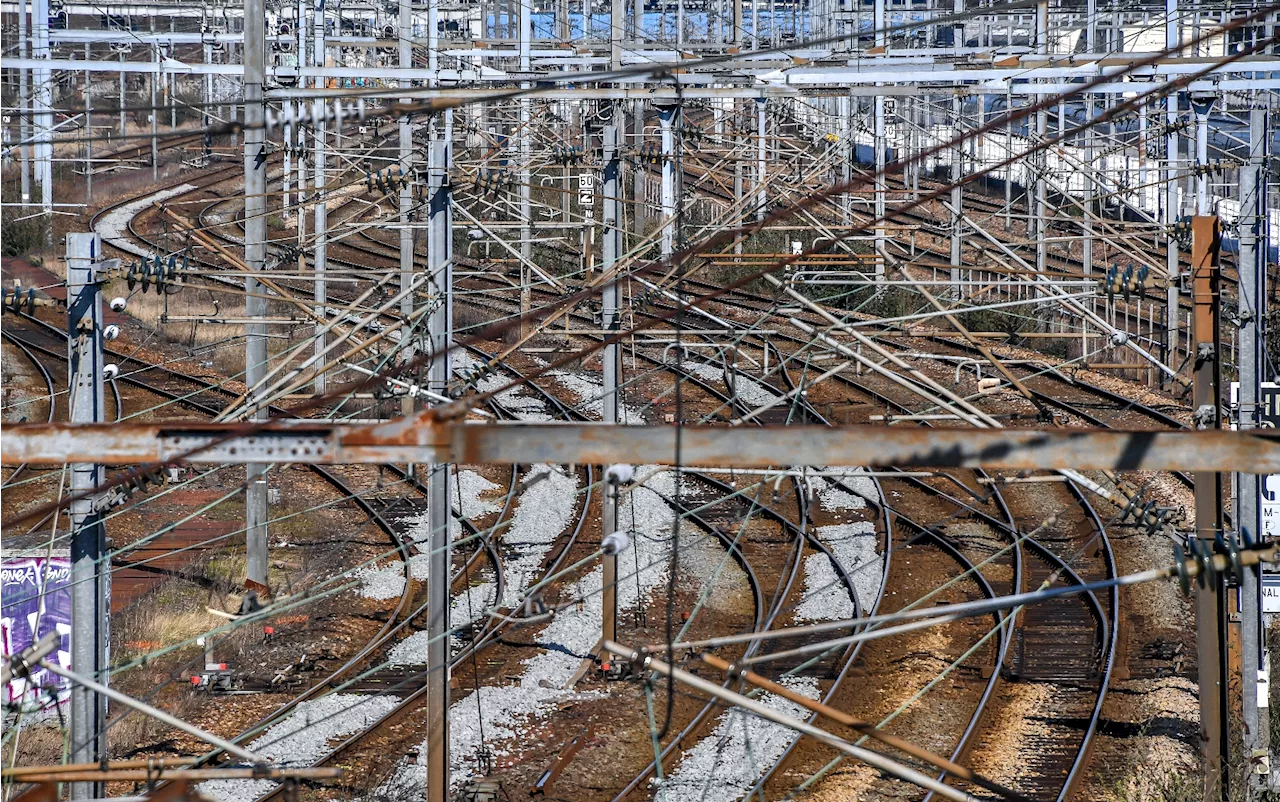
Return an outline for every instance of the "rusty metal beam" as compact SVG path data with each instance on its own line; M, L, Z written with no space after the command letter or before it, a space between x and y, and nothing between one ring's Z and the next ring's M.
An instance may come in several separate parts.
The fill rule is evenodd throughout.
M169 424L17 424L4 427L0 464L57 464L90 458L109 464L161 463L182 460L192 463L239 463L259 461L313 464L373 464L393 462L518 463L673 463L676 428L577 423L475 422L441 421L429 410L414 417L369 426L314 421L277 421L262 425L173 422ZM681 457L686 465L761 468L794 465L854 464L905 467L982 467L997 469L1159 470L1280 472L1280 433L1271 430L1231 431L1149 431L1006 429L998 430L905 428L872 426L769 426L750 429L687 425L682 432Z
M1201 750L1204 763L1203 802L1229 799L1229 712L1227 686L1227 617L1224 580L1214 575L1197 589L1195 610L1199 695ZM1192 219L1192 257L1193 334L1195 346L1193 408L1197 429L1203 434L1221 430L1220 387L1220 270L1221 222L1217 216L1197 216ZM1206 468L1194 472L1196 536L1209 549L1223 533L1222 472Z

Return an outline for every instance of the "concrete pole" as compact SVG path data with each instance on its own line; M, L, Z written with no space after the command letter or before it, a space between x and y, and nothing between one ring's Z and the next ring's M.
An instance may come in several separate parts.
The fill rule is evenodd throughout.
M414 278L414 231L411 225L413 198L412 184L413 168L413 149L411 119L406 115L398 119L398 171L402 171L406 179L401 182L398 193L400 290L402 297L400 303L400 314L407 321L413 313L414 299L411 290ZM402 69L412 69L412 8L410 0L398 0L398 61ZM401 401L403 415L412 415L414 410L414 397L406 392ZM408 360L414 356L413 348L402 349L402 358ZM400 81L401 88L409 88L411 81ZM411 102L411 98L401 98L402 102Z
M1179 215L1179 198L1176 178L1178 166L1179 139L1176 127L1179 115L1179 101L1176 94L1170 94L1165 101L1166 105L1165 164L1161 171L1161 177L1166 193L1162 219L1168 231L1177 223ZM1174 366L1181 364L1178 357L1180 317L1178 302L1180 293L1180 266L1177 239L1170 234L1166 240L1167 261L1166 268L1169 281L1166 300L1166 353L1163 361Z
M1240 317L1237 364L1239 372L1239 430L1259 427L1260 383L1265 375L1266 354L1265 341L1267 290L1268 211L1266 205L1266 171L1269 131L1267 110L1260 108L1250 109L1249 156L1240 173L1239 275ZM1270 744L1266 699L1260 699L1267 679L1266 640L1262 622L1258 567L1246 569L1240 579L1242 702L1243 717L1242 738L1244 757L1252 763L1268 760ZM1261 535L1260 475L1240 472L1237 476L1237 528L1257 539ZM1245 790L1246 798L1253 799L1265 785L1266 775L1251 773Z
M848 187L851 183L855 150L856 146L854 140L853 111L856 100L851 94L836 99L839 116L840 134L840 165L842 186ZM842 224L850 225L852 221L853 194L846 189L841 195Z
M24 67L19 69L19 82L20 106L19 131L20 141L27 143L31 138L32 123L31 114L32 110L28 70ZM31 168L32 146L24 143L19 149L21 164L21 201L24 206L31 202ZM21 0L18 6L18 57L24 60L27 56L27 49L30 42L27 32L28 13L26 0ZM124 73L120 72L120 80L123 88Z
M647 223L645 195L647 176L647 170L637 166L633 171L633 195L634 199L633 208L633 230L637 238L642 237ZM645 101L638 99L634 101L633 124L633 138L634 148L637 153L643 148L645 135L644 130Z
M518 163L516 175L519 204L521 267L520 311L522 318L518 329L523 340L533 329L533 324L529 317L532 305L532 288L533 274L527 267L532 257L532 219L531 196L532 171L530 165L532 154L530 130L531 120L531 100L521 98L519 102L519 129L517 133ZM529 0L521 0L522 19Z
M206 129L212 124L211 111L210 113L213 97L213 76L211 72L202 77L202 122ZM204 44L203 49L204 63L209 64L213 63L211 44Z
M84 123L85 137L84 145L86 193L88 201L92 202L93 196L93 172L92 149L93 136L91 86L90 72L86 70L84 76L85 121ZM89 42L84 45L85 61L90 59L91 52Z
M47 66L33 69L35 109L35 123L34 134L39 139L35 149L37 157L36 177L41 186L41 203L48 222L45 235L46 245L52 245L53 219L53 149L52 72ZM49 34L49 0L34 0L31 25L34 45L32 54L34 59L50 59Z
M1196 165L1202 169L1196 179L1197 214L1204 216L1212 213L1209 191L1209 175L1204 169L1208 164L1208 120L1214 104L1214 98L1209 96L1191 98L1191 106L1196 118Z
M621 112L615 111L615 124L604 127L603 142L602 221L603 225L602 270L604 275L610 275L624 251L621 226L623 213L620 151L621 145L620 128ZM605 346L602 358L603 402L603 423L619 423L618 389L621 371L621 349L616 341ZM602 558L603 570L602 585L603 589L602 638L607 641L616 638L617 596L617 555L609 554ZM603 288L601 327L607 331L617 331L620 323L620 283L613 279ZM606 481L602 503L602 539L614 533L617 527L617 488Z
M291 203L293 171L295 167L293 153L298 132L295 124L286 122L282 129L283 161L281 206L282 212L288 209ZM282 117L287 121L291 118L290 109L294 101L288 98L281 99Z
M622 45L625 38L625 13L623 0L611 0L610 9L610 69L615 71L621 69Z
M119 123L120 135L122 139L127 135L126 102L126 74L122 69L119 75ZM122 65L124 61L124 52L119 53L119 60Z
M446 802L449 798L448 719L449 691L449 628L451 552L450 521L450 464L435 464L430 467L428 481L429 555L428 572L428 667L427 712L428 752L426 802ZM433 138L429 146L428 203L428 260L434 304L428 317L431 357L428 373L428 390L443 395L447 393L450 370L452 283L452 227L450 192L448 180L451 152L449 142Z
M71 660L78 671L104 684L107 680L109 638L110 576L102 562L106 557L105 530L100 513L94 510L94 499L81 497L100 485L104 478L103 466L86 463L71 464L71 491L76 500L71 503ZM92 233L73 233L66 236L68 308L69 418L73 423L102 423L105 419L101 298L93 267L102 252L98 236ZM80 685L71 686L71 760L76 763L97 762L106 758L106 699ZM102 783L80 782L71 784L70 799L77 800L102 798Z
M757 157L756 162L755 185L757 197L757 221L762 221L766 215L767 199L767 167L766 163L767 153L766 145L767 131L766 98L756 98L757 134Z
M1034 178L1035 198L1034 229L1028 225L1028 233L1036 242L1036 270L1043 274L1047 268L1047 224L1048 212L1046 172L1048 168L1047 154L1042 151L1036 156L1034 168L1037 172ZM1036 23L1036 54L1047 56L1049 29L1047 0L1042 0L1037 4ZM1044 142L1047 136L1047 109L1041 108L1036 114L1036 143ZM1037 102L1043 101L1044 95L1036 95Z
M1087 177L1084 186L1086 197L1084 201L1085 212L1082 218L1082 275L1085 280L1090 279L1093 269L1094 247L1094 234L1093 217L1097 210L1094 199L1096 184L1092 177ZM1085 161L1091 170L1099 170L1100 166L1094 165L1095 153L1094 128L1087 128L1084 134ZM1094 97L1090 94L1084 98L1085 118L1086 124L1094 118ZM1082 358L1089 350L1088 322L1082 319L1082 329L1081 352ZM1091 309L1095 307L1096 299L1090 298L1089 303ZM1091 24L1089 31L1096 33L1096 25ZM1142 148L1146 147L1144 138ZM1094 19L1091 12L1090 20Z
M324 118L324 96L319 92L314 102L316 121L314 135L314 187L316 195L314 210L314 226L315 230L313 262L316 313L324 319L327 302L327 282L325 276L327 265L327 202L323 195L326 178L327 158L326 146L327 124ZM322 7L316 7L313 13L313 43L311 58L313 66L325 66L325 32L324 11ZM317 322L314 328L314 351L318 364L323 364L322 359L327 347L326 325ZM327 388L326 377L322 371L315 376L314 391L318 396L324 394ZM318 77L313 80L313 87L318 90L325 88L325 79Z
M152 45L151 49L153 69L149 77L149 84L150 108L149 114L151 133L150 143L151 149L151 161L153 182L158 181L158 127L157 86L160 76L160 58L158 46ZM151 25L151 32L155 33L155 20L152 16Z
M439 0L429 0L427 17L428 69L434 72L439 69L438 59L439 55ZM432 77L428 83L434 87L438 82L436 77Z
M661 190L662 224L661 237L661 255L664 260L670 258L674 252L676 240L675 219L678 213L679 194L678 183L677 156L675 144L677 127L680 121L680 108L676 106L664 106L659 109L659 118L661 127L662 179Z
M263 85L265 81L265 0L244 0L244 157L245 185L244 258L250 271L264 271L266 256L266 184L267 172L265 143ZM266 463L248 463L246 467L246 506L247 580L267 586L268 570L267 494ZM245 327L246 382L251 406L259 392L255 387L265 376L268 366L266 323L252 323ZM265 317L267 312L266 290L255 278L246 277L245 315L249 318ZM252 411L252 420L267 420L268 410L264 408Z
M743 37L743 0L728 0L732 5L732 19L733 29L731 39L735 47L741 48Z
M1085 31L1086 47L1086 52L1091 53L1097 53L1097 0L1087 0L1086 5L1086 27Z
M874 160L876 174L874 192L874 206L876 219L875 240L876 253L875 270L877 281L883 281L887 267L881 253L886 244L887 231L884 220L886 209L887 177L885 173L887 158L885 107L885 99L883 95L876 95L873 99L873 120ZM874 42L877 48L886 48L888 43L886 0L875 0L873 8L874 12L873 24L875 29Z
M962 176L963 149L958 144L953 150L950 176L953 186L951 190L951 204L952 208L949 257L951 267L949 279L953 282L959 282L961 278L961 241L963 220L962 195L959 183ZM955 95L952 100L952 110L954 134L958 138L963 128L962 121L963 101L959 95ZM962 294L959 283L954 283L952 290L955 298L959 298Z
M530 164L532 157L531 126L531 100L523 98L519 100L518 163L517 175L519 200L521 273L520 309L522 317L519 330L522 339L534 329L529 316L532 305L532 286L533 274L527 267L532 258L532 220L531 187L533 176ZM519 66L522 72L527 73L531 70L532 13L532 0L519 0L518 37ZM525 81L522 85L525 89L531 85Z
M743 210L745 163L742 153L746 152L735 143L734 174L733 182L735 212L736 216L735 223L741 225L745 220ZM738 99L732 99L733 116L732 114L734 139L737 140L741 121L741 108ZM735 238L734 251L735 255L741 255L743 251L742 237Z

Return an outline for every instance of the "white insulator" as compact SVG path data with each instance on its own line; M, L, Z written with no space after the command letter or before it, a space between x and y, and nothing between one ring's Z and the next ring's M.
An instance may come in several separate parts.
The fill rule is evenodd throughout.
M601 543L601 549L604 554L610 556L618 554L626 550L630 543L630 539L627 533L623 531L615 531L604 538Z
M632 465L628 464L616 464L608 467L605 472L605 478L606 482L616 485L623 485L629 483L634 476L634 469Z
M108 341L114 341L120 336L120 330L118 326L114 324L110 324L103 328L103 338Z
M1121 331L1115 331L1111 337L1111 343L1115 346L1124 346L1128 341L1128 333Z
M110 309L115 312L123 312L127 305L127 300L123 297L114 297L109 303Z
M111 363L104 366L103 373L104 380L109 381L113 380L119 375L119 366L113 363Z

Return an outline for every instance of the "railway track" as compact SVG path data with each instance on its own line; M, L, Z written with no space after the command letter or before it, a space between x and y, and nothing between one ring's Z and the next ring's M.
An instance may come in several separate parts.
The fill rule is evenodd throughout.
M1025 615L1017 628L1009 621L996 622L998 642L995 648L1000 657L994 661L997 667L1005 663L1006 655L1013 654L1007 673L1018 679L1033 682L1064 684L1071 682L1083 684L1091 678L1095 679L1104 668L1108 677L1114 653L1115 629L1109 622L1115 616L1116 604L1110 599L1081 604L1082 613L1072 620L1028 621ZM1112 425L1132 425L1136 415L1156 425L1169 425L1174 419L1160 411L1130 404L1127 408L1115 403L1114 392L1109 404L1101 407L1093 402L1101 393L1090 393L1094 388L1079 382L1067 381L1064 376L1036 379L1047 387L1037 390L1044 403L1053 405L1070 415L1080 410L1092 418L1081 415L1082 419L1095 421L1109 419ZM1078 778L1080 767L1087 764L1087 754L1091 738L1090 732L1075 749L1063 746L1066 741L1065 735L1051 735L1043 743L1045 755L1050 755L1040 773L1047 778L1044 783L1029 790L1037 797L1066 799ZM1095 573L1079 574L1047 545L1031 542L1024 536L1009 559L1015 577L1010 586L1034 585L1051 576L1065 576L1072 581L1091 578ZM803 551L808 516L802 496L797 495L798 524L783 516L773 522L783 529L791 529L796 544L795 557L786 563L790 577L780 598L775 596L774 603L764 606L764 612L778 615L785 609L798 572L799 558ZM958 557L954 557L963 574L973 573L982 577L982 572L974 568L975 564L961 553L962 544L956 546L945 534L938 534L933 526L916 522L901 509L894 510L892 505L884 504L881 512L887 523L891 518L906 529L917 531L917 536L928 540L930 535L938 538L940 551L953 549ZM1055 628L1083 632L1087 621L1095 634L1087 641L1082 636L1076 643L1064 645L1056 641L1051 644L1063 650L1054 662L1059 675L1053 675L1045 666L1035 661L1037 639L1053 632ZM993 671L981 694L982 701L958 743L956 750L957 756L966 750L981 749L986 736L981 726L983 708L996 693L996 679L1002 674L998 669ZM1105 532L1097 516L1082 495L1078 501L1084 520L1091 512L1094 523L1091 528L1083 524L1075 531L1061 536L1057 545L1078 546L1100 539L1105 540ZM917 491L967 509L964 515L978 515L974 510L976 502L971 504L943 493L929 483L914 479L888 480L904 486L914 485ZM772 301L763 301L747 293L735 292L728 297L719 299L718 303L762 312L761 304L772 305ZM391 260L391 246L381 243L370 233L362 233L369 242L369 247L348 246L353 253ZM995 513L982 513L991 519L986 523L1013 538L1017 530L1014 517L1006 512L1004 523ZM842 679L854 662L855 655L842 655L828 668L820 669L825 675L834 672ZM814 420L822 420L822 416L805 400L798 405L804 414ZM1103 696L1101 692L1092 696L1094 711L1089 729L1096 726L1096 710L1100 709ZM960 349L940 335L934 343L939 350ZM732 406L741 404L731 396L720 392L716 402ZM795 388L789 370L782 373L787 386L778 392ZM989 594L1002 585L982 579ZM1000 507L1005 505L998 488L993 488L993 496ZM698 378L686 373L681 380L697 385ZM777 773L779 762L760 783L766 782ZM1021 566L1023 546L1029 551L1025 568ZM709 395L717 395L704 381L701 389ZM703 523L713 529L725 525L720 521ZM710 486L715 481L708 477L700 477L699 481ZM1066 387L1073 388L1074 393L1068 393L1053 382L1060 382ZM543 387L538 390L549 399L554 397ZM1099 641L1110 639L1111 647L1099 646ZM214 200L206 209L210 209L225 201ZM1032 646L1032 659L1027 657L1027 643ZM754 346L760 349L775 347L766 343ZM499 366L517 376L510 365ZM838 680L828 696L836 696ZM654 358L646 354L641 357L654 364ZM877 403L888 403L888 396L883 396ZM561 552L562 557L570 550L567 545ZM1073 709L1083 709L1082 704L1073 704ZM694 725L706 723L695 717ZM584 503L582 509L584 518L588 506ZM353 258L348 265L360 266ZM637 778L638 782L630 789L637 787L644 778ZM886 561L891 549L885 548ZM1064 775L1060 784L1057 779L1060 773ZM365 738L363 734L353 740L359 741ZM538 382L533 382L530 387L538 387Z

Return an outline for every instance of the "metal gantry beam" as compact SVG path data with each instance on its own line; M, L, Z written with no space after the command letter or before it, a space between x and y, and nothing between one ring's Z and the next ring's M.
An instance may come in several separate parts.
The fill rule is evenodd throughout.
M55 424L13 424L5 428L5 447L0 464L60 464L92 458L111 464L153 464L180 460L193 464L238 463L269 460L302 464L459 463L673 464L676 435L671 427L554 423L491 423L443 422L432 409L414 417L372 426L313 421L273 422L246 434L243 424L114 424L106 426ZM682 426L682 465L757 468L843 464L910 467L982 467L995 470L1024 469L1238 471L1243 465L1258 473L1280 472L1280 434L1264 429L1249 432L997 429L914 429L867 426L822 427L804 426L725 427Z

